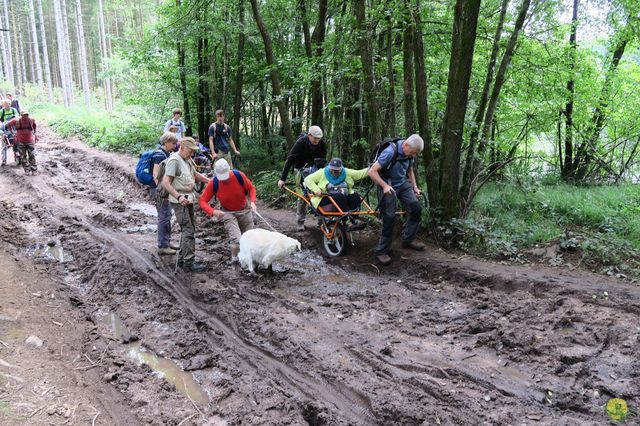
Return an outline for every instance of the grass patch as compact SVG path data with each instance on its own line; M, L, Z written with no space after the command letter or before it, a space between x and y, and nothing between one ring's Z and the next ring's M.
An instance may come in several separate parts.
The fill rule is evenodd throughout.
M581 250L584 259L597 261L605 265L625 266L635 269L639 267L638 258L640 251L640 187L633 185L590 187L578 187L561 184L519 186L501 183L486 186L479 194L471 214L466 221L458 221L455 225L462 237L461 246L471 252L494 257L518 257L524 249L538 245L559 244L563 251Z

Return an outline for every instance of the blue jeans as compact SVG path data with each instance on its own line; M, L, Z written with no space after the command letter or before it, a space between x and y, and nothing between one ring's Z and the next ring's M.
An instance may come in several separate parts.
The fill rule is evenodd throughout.
M421 218L421 206L409 181L405 181L400 187L394 187L396 193L384 195L382 188L378 188L378 197L380 204L380 214L382 221L382 227L378 244L375 250L375 254L388 254L392 243L394 229L396 218L396 206L399 199L402 203L406 211L406 223L401 237L403 242L412 242L415 238L420 226Z
M158 248L168 248L171 237L171 225L172 209L168 199L159 200L157 196L157 188L150 188L149 193L155 204L157 212L157 244Z

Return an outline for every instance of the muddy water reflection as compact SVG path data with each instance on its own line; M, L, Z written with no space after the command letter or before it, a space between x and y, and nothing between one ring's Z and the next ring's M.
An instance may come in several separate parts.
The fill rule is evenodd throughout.
M192 400L200 407L207 407L209 403L209 396L195 379L191 373L183 371L179 365L170 359L159 357L145 347L138 341L123 345L123 350L126 351L127 356L140 364L146 364L161 378L163 378L175 386L178 391ZM99 317L99 321L110 329L113 334L113 337L122 342L130 342L135 339L119 317L115 313L110 313Z
M127 205L127 207L134 210L138 211L148 216L157 216L157 212L155 206L149 204L143 203L132 203Z
M28 250L28 254L31 256L43 258L47 260L63 263L69 262L73 260L73 256L69 253L65 251L61 244L54 244L36 243L32 248Z

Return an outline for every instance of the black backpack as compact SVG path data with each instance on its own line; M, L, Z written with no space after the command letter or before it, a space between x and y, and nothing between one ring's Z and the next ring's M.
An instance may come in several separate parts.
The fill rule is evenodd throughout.
M369 159L369 167L376 162L383 151L390 146L394 147L393 148L393 155L392 159L386 167L381 168L380 173L381 175L385 175L388 173L398 160L398 142L403 141L405 138L386 138L375 146L370 154Z

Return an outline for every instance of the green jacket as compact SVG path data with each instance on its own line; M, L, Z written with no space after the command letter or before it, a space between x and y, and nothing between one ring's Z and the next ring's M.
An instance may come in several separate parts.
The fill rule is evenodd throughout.
M325 195L327 192L327 186L329 182L325 175L325 169L323 168L307 176L304 180L305 186L313 193L320 191ZM353 187L356 181L362 180L368 176L368 169L366 168L359 170L345 168L346 174L345 182L346 182L349 194L353 193ZM312 205L317 208L322 198L317 196L312 196L311 201Z

